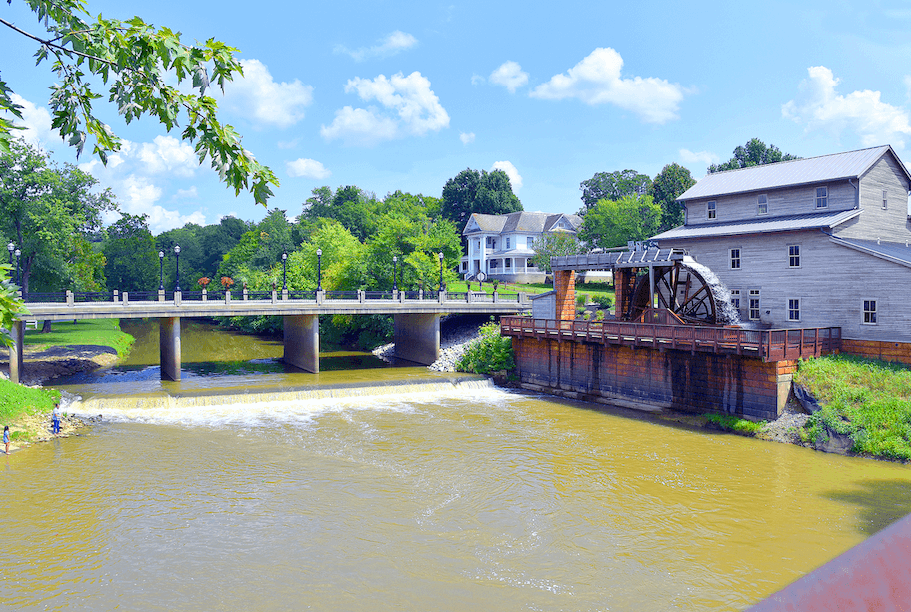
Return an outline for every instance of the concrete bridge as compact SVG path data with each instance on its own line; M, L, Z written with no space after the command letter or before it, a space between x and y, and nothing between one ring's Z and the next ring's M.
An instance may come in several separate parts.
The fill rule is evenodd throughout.
M475 314L512 315L531 308L526 294L489 294L478 292L456 293L415 291L291 292L287 291L243 292L210 294L205 291L131 294L114 292L101 294L32 294L25 296L28 312L21 314L9 332L13 342L10 348L10 380L18 382L22 371L24 330L25 323L33 321L62 321L107 318L158 318L160 328L160 359L162 379L180 381L181 353L180 318L196 317L277 315L284 318L284 362L309 372L319 373L319 315L346 314L353 315L384 314L394 316L395 356L427 366L438 359L440 352L440 317L444 314Z

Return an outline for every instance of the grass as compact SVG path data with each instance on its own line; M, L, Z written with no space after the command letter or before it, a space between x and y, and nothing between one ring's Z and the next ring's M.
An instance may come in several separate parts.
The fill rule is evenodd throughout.
M814 442L831 431L850 436L853 442L853 452L891 459L911 461L911 369L905 365L845 355L837 355L801 361L794 382L807 388L822 405L822 409L811 417L807 425L807 438Z
M84 320L76 322L54 322L50 333L42 333L38 330L30 330L26 332L24 340L26 345L42 349L50 346L99 345L114 348L119 356L125 355L135 339L120 330L119 319L98 319L96 320Z
M32 388L16 384L2 378L0 382L0 425L7 425L24 415L50 412L55 404L60 398L60 392L54 389Z
M755 422L740 418L732 415L707 413L703 415L707 421L716 424L723 430L750 435L754 435L761 431L766 425L766 421Z
M613 285L608 283L592 283L584 284L580 283L575 286L577 296L584 295L587 303L595 301L599 297L604 296L609 297L613 303L615 295ZM502 293L509 293L524 292L534 294L544 293L553 290L553 285L542 283L512 284L500 283L498 291ZM448 292L463 292L468 291L466 281L456 281L448 283L447 288ZM483 291L490 293L494 292L492 282L483 282ZM478 290L478 282L471 282L473 292Z

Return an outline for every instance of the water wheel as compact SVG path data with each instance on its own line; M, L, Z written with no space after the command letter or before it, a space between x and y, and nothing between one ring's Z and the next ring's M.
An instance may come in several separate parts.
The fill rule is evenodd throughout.
M710 286L699 272L683 263L677 261L673 266L654 267L656 303L653 308L668 310L687 323L712 325L718 323L718 311L715 297ZM639 320L650 307L650 286L648 273L638 276L627 315L630 320Z

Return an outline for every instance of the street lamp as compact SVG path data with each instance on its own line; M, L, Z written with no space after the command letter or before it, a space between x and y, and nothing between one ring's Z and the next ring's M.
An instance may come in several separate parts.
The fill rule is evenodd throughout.
M160 285L159 290L162 291L164 290L163 281L163 259L165 255L163 251L159 251L158 255L160 259Z
M318 280L317 291L321 291L321 260L322 250L317 248L318 264Z
M15 249L16 263L16 285L21 287L20 278L20 257L21 253L20 249Z
M393 272L393 283L392 290L394 294L397 290L397 285L396 281L397 275L397 256L393 256L394 269Z
M12 266L12 260L15 248L15 247L14 243L10 242L7 247L9 252L9 264L11 268Z
M176 257L176 277L175 292L181 292L180 283L179 285L180 280L179 267L179 259L180 249L179 245L175 245L174 250Z
M282 256L283 270L283 288L282 286L283 291L287 291L286 262L288 257L286 252L283 252Z
M438 256L440 264L440 274L439 291L442 292L444 291L443 278L443 264L444 256L443 252L438 252Z

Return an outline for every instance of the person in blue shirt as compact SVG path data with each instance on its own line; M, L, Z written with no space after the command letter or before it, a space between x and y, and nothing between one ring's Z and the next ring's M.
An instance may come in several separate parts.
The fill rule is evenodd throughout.
M55 435L60 433L60 416L59 403L55 403L55 405L52 414L52 424L53 426L52 431Z
M3 434L3 442L5 446L5 454L9 455L10 435L10 431L8 425L4 427Z

